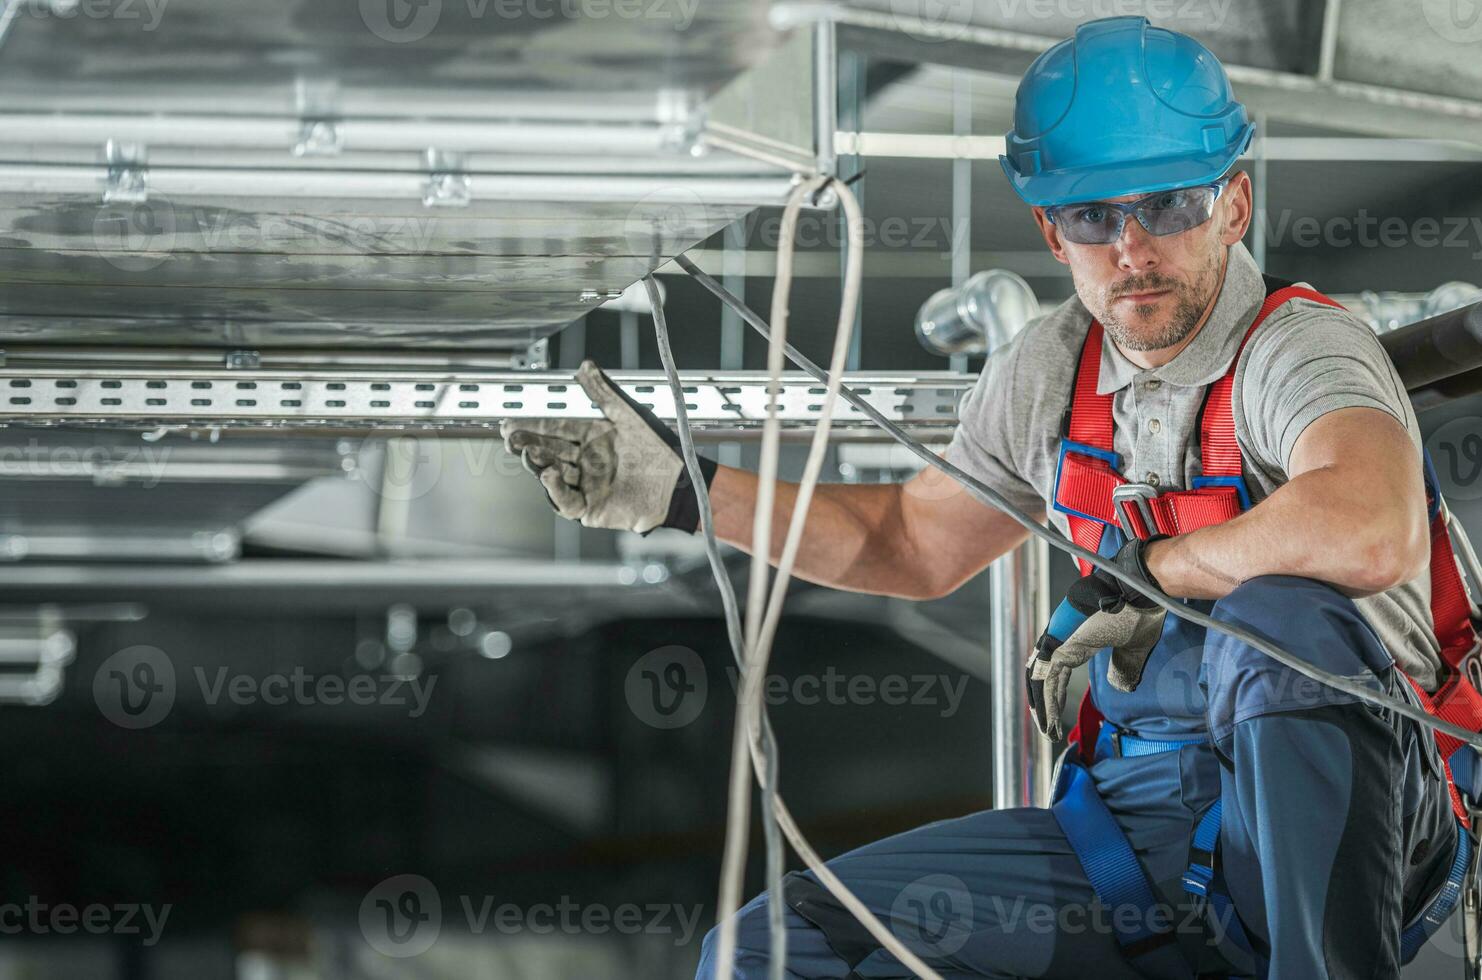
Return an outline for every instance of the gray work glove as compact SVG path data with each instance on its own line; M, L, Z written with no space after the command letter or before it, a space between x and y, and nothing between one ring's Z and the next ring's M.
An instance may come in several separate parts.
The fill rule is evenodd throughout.
M520 456L526 469L539 478L553 507L563 517L579 521L585 526L647 533L657 527L669 527L692 533L699 527L698 502L682 458L679 437L647 409L632 400L589 359L579 367L575 378L606 418L599 420L532 419L504 421L500 427L507 451ZM701 457L700 462L707 486L713 479L718 465Z
M1160 639L1166 614L1164 608L1098 568L1072 584L1026 663L1029 699L1038 727L1047 738L1058 741L1064 737L1061 720L1071 673L1108 646L1112 649L1107 678L1113 687L1128 692L1137 689L1151 651ZM1146 565L1142 550L1148 542L1134 538L1119 550L1113 561L1122 569L1156 588L1157 584Z

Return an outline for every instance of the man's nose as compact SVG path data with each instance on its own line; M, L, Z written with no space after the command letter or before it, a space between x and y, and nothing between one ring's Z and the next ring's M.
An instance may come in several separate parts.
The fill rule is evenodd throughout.
M1113 246L1116 250L1118 267L1129 272L1145 271L1157 267L1159 259L1153 238L1133 215L1128 215L1120 235Z

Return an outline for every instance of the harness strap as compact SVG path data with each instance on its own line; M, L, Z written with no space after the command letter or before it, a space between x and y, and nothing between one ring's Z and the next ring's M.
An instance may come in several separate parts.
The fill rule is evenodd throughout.
M1462 671L1464 660L1476 644L1477 636L1472 620L1472 605L1459 570L1439 489L1439 481L1429 454L1423 455L1423 469L1428 512L1431 528L1431 554L1429 568L1432 587L1431 605L1436 636L1440 645L1443 659L1453 670Z
M1233 383L1243 350L1256 330L1275 309L1292 299L1305 299L1341 309L1340 304L1315 290L1288 284L1271 289L1241 340L1229 369L1209 387L1200 414L1201 475L1189 490L1164 492L1148 502L1156 527L1151 529L1135 510L1128 513L1133 532L1142 539L1156 533L1176 535L1228 520L1250 505L1243 481L1242 458L1236 435L1233 408ZM1066 420L1054 494L1055 507L1067 514L1072 540L1094 552L1106 524L1119 522L1112 495L1114 490L1128 481L1118 472L1121 463L1114 446L1114 393L1097 393L1104 340L1104 327L1093 318L1083 343ZM1078 561L1082 575L1091 573L1090 565Z
M1401 938L1401 963L1408 963L1425 943L1445 922L1455 908L1463 892L1466 875L1470 867L1473 847L1470 833L1464 828L1459 827L1457 833L1458 842L1454 858L1442 887L1423 912L1403 930Z
M1125 835L1101 797L1087 769L1068 758L1062 763L1061 794L1051 809L1101 904L1111 912L1112 925L1123 954L1133 958L1145 956L1174 942L1176 936L1163 909L1159 907L1148 878ZM1135 919L1121 910L1138 909Z

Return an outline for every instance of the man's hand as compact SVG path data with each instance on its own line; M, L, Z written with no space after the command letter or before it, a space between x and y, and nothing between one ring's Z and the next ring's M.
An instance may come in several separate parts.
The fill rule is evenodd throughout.
M582 521L583 526L646 532L662 526L693 533L699 526L698 503L681 455L679 438L650 411L632 400L590 359L577 370L578 383L606 417L601 420L570 420L546 419L503 422L501 429L507 451L519 455L526 469L539 478L553 507L565 518ZM699 459L708 487L718 467L712 460Z
M1113 649L1107 680L1119 690L1133 691L1140 683L1149 655L1161 636L1166 610L1099 569L1077 580L1055 611L1045 632L1039 637L1026 665L1029 701L1042 734L1055 741L1064 737L1061 719L1071 673L1107 646ZM1157 586L1146 566L1142 552L1147 542L1133 539L1118 552L1114 560L1119 567L1145 582Z

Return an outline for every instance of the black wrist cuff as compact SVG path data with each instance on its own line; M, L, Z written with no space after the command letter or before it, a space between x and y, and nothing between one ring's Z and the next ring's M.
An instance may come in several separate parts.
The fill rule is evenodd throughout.
M660 526L679 530L692 534L699 529L700 515L698 499L690 478L688 467L683 467L679 479L671 498L668 511L664 520ZM718 469L718 463L703 456L698 456L698 463L707 488L712 484Z
M1168 538L1166 534L1156 533L1146 539L1138 540L1133 542L1132 553L1135 563L1135 570L1146 582L1162 592L1162 586L1151 572L1146 561L1145 549L1150 543Z

